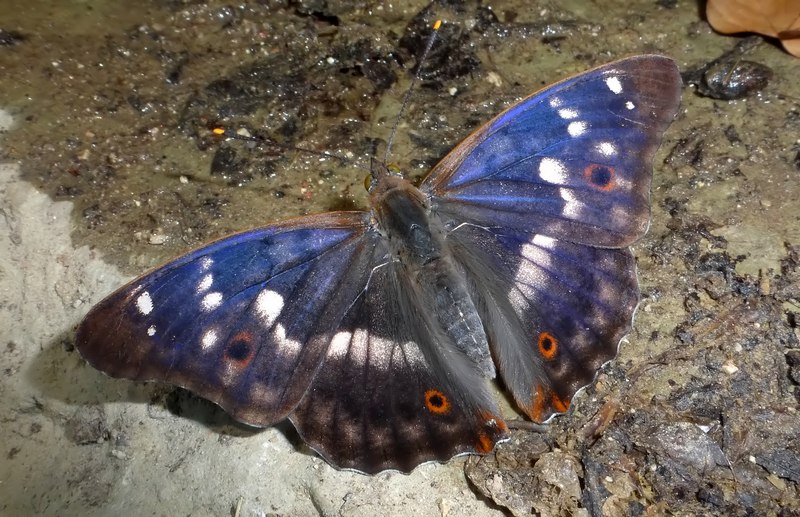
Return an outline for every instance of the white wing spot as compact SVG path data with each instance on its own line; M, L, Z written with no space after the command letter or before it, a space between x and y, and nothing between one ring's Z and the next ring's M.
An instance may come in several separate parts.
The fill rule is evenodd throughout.
M222 293L218 292L211 292L204 296L201 302L201 306L204 311L210 311L214 309L220 305L223 298Z
M544 235L536 234L531 241L533 245L550 249L554 249L556 245L556 240L550 237Z
M537 248L529 244L525 244L520 251L526 259L521 261L515 277L516 288L509 293L513 305L518 314L522 315L529 310L530 305L529 300L535 300L537 291L533 286L547 286L549 280L546 274L543 272L542 267L549 265L550 256L544 253L539 249L539 256L529 257ZM542 265L540 261L546 261Z
M200 269L204 272L211 268L215 261L211 258L206 256L207 257L202 257L200 261Z
M264 326L268 328L272 326L275 321L282 311L284 304L284 298L278 293L268 289L264 289L258 294L255 305L256 314L262 319Z
M427 367L426 361L419 347L415 342L410 341L403 344L402 346L398 345L393 347L391 359L394 364L403 364L404 362L411 367L418 365Z
M156 327L153 325L152 325L148 327L147 331L147 335L151 337L155 335L156 331Z
M607 157L613 156L617 154L617 149L615 145L609 142L602 142L596 146L597 151L603 155Z
M152 312L153 308L153 304L152 299L148 291L144 291L136 300L136 305L138 309L141 314L147 316Z
M613 77L608 77L605 81L608 88L615 94L620 94L623 90L622 84L618 77L612 76Z
M542 269L546 269L550 267L552 262L552 257L551 253L536 245L528 243L523 245L520 251L522 255L526 260L520 263L520 268L517 273L516 279L528 285L542 285ZM531 295L533 291L524 293L527 297Z
M350 361L357 365L361 365L366 364L370 342L370 337L368 331L364 329L359 329L354 332L350 352Z
M206 331L203 335L201 339L201 345L203 350L207 350L215 345L218 339L218 334L216 330L212 328Z
M586 122L582 121L574 121L569 124L567 128L568 133L573 137L577 137L580 136L586 132L588 126Z
M203 277L197 285L196 290L197 295L206 291L210 288L213 283L213 274L209 273Z
M334 358L339 359L345 357L350 346L352 335L352 333L345 331L338 331L333 337L329 346L328 355Z
M631 101L627 101L625 104L625 105L628 110L632 110L635 108L635 104Z
M561 98L560 98L556 96L550 98L549 103L550 107L553 108L557 108L561 106L563 102Z
M561 198L566 202L562 210L562 215L571 218L576 218L580 215L583 205L576 197L574 193L570 190L562 187L559 191Z
M558 110L558 113L561 118L567 120L577 118L578 114L577 110L570 108L564 108Z
M399 344L389 339L373 336L370 338L369 357L369 365L383 371L387 371L392 363L392 358L395 347L400 348Z
M523 296L520 300L517 290L511 290L512 303L519 314L528 309L528 300L536 299L536 289L532 286L546 286L549 281L546 270L552 266L552 254L550 250L555 248L557 242L554 238L536 234L530 242L523 245L519 253L527 260L521 261L515 277L516 287Z
M562 184L566 183L566 173L564 165L560 161L553 158L546 157L541 160L539 164L539 175L541 179L549 183L556 184Z
M295 340L289 339L287 338L284 326L280 323L275 326L273 333L273 336L279 348L285 355L296 356L302 347L301 343Z

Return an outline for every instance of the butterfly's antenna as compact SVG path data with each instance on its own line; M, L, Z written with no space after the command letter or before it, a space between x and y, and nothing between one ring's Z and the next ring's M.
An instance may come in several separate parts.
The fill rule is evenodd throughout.
M420 76L420 72L425 61L435 41L438 31L442 24L442 20L436 20L432 27L432 32L428 39L426 46L418 62L417 70L412 79L411 84L405 94L397 117L395 121L388 139L384 155L383 162L385 165L387 163L393 141L399 126L400 121L410 99L411 94Z
M354 162L346 157L333 153L322 151L318 151L310 149L282 144L271 139L243 134L223 127L215 127L210 131L215 135L226 138L262 144L268 144L282 149L301 152L306 154L338 160L342 165L349 165L369 172L370 168Z

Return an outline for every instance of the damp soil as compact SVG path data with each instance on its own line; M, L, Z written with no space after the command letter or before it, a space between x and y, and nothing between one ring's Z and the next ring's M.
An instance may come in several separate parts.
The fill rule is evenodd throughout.
M134 507L139 514L280 515L528 515L749 514L794 515L800 512L800 329L800 62L769 40L716 35L703 20L701 5L688 1L534 2L410 2L256 1L239 3L180 1L60 3L6 0L0 18L0 120L7 128L0 137L4 252L0 256L4 338L1 344L0 511L7 514L107 514ZM411 475L387 473L372 477L334 470L305 447L289 424L261 431L240 425L209 403L169 386L111 380L84 364L72 347L74 327L88 307L124 280L209 239L295 215L366 207L365 170L386 144L426 40L427 28L437 16L446 22L404 113L390 158L416 180L471 130L521 97L563 77L626 55L656 52L674 57L686 79L682 107L656 158L650 231L635 247L643 298L631 332L616 357L574 401L571 410L539 432L520 422L495 454L418 467ZM261 138L261 144L215 137L216 126Z

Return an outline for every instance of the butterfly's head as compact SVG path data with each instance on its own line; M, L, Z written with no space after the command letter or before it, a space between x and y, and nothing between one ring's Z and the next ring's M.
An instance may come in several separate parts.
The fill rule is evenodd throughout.
M365 177L364 184L366 190L371 193L383 183L386 183L386 178L403 178L401 170L396 164L386 164L375 160L372 164L370 170L370 175Z
M428 209L426 197L404 177L397 166L381 164L373 165L371 176L364 180L370 195L370 204L379 217L382 212L392 211L391 207L396 203L392 200L402 198L407 199L424 211Z

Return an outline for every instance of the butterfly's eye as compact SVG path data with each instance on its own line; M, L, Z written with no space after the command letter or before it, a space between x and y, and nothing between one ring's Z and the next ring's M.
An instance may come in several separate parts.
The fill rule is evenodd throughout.
M369 191L372 183L372 177L371 175L367 175L364 179L364 186L365 190Z
M396 175L402 175L402 169L396 164L392 163L387 165L387 169L392 173Z

